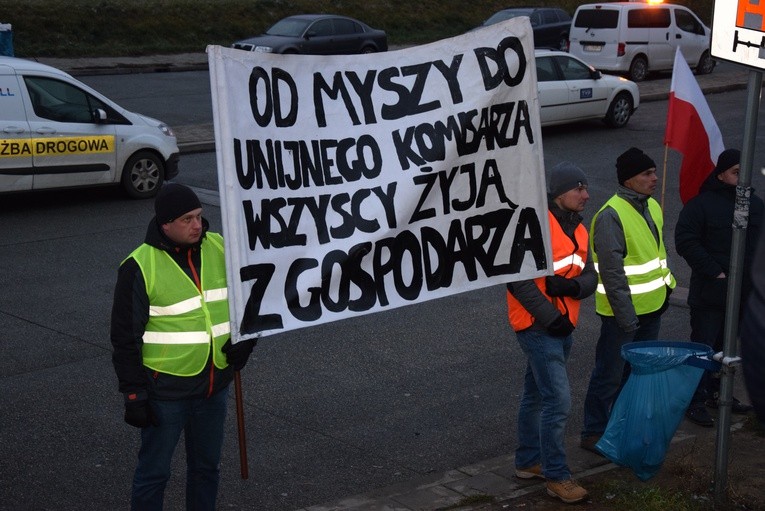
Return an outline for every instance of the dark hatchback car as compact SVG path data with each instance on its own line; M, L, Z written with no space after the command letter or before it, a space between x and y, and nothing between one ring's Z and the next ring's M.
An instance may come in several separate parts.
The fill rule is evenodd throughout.
M548 7L537 8L529 7L527 8L510 8L501 10L495 13L484 22L481 26L487 26L520 16L526 16L530 18L534 39L534 47L539 48L552 48L564 51L567 50L569 31L571 23L571 18L567 12L560 8Z
M372 28L358 20L344 16L324 14L306 14L290 16L279 21L261 35L233 43L232 48L250 51L285 54L303 54L326 55L373 53L387 50L387 36L384 31Z

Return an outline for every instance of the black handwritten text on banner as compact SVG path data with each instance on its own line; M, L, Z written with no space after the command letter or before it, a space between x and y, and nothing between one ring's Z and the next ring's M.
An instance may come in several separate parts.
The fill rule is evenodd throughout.
M540 129L531 31L526 19L510 21L448 40L398 51L359 56L312 56L259 54L213 46L208 47L233 336L235 341L380 311L515 280L547 274L550 253Z

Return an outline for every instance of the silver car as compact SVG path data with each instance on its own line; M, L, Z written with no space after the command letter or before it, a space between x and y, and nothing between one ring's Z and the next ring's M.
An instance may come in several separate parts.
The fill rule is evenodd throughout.
M535 51L538 92L542 126L547 126L575 122L590 119L602 119L609 127L618 128L624 127L639 105L639 91L636 83L621 77L603 74L578 58L564 52L540 49Z

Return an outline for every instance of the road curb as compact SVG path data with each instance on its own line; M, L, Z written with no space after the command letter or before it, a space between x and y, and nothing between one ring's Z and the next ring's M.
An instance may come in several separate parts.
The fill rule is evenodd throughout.
M178 147L181 154L188 154L204 152L215 152L215 140L210 140L208 141L189 142L177 143Z
M368 510L381 509L402 511L458 509L462 510L485 509L502 509L510 507L513 501L545 490L545 484L537 481L518 479L515 475L514 454L509 454L444 472L426 475L396 484L329 502L302 508L298 511ZM595 455L576 446L568 446L568 459L573 478L580 481L621 467L606 458ZM670 441L671 446L683 444L709 432L705 431L690 432L679 429ZM494 500L490 506L463 504L464 500L477 495L491 496Z
M732 83L717 85L706 85L703 90L703 94L719 93L743 89L747 88L747 82L742 83ZM666 100L669 98L669 92L650 92L652 93L641 94L641 102L646 102Z

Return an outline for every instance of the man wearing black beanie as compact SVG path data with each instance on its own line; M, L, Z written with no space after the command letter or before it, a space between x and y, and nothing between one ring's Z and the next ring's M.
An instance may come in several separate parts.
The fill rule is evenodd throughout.
M741 152L736 149L725 149L718 158L717 165L701 185L699 193L688 201L680 212L675 229L675 243L678 254L684 258L691 270L687 302L690 309L691 341L707 344L717 352L723 350L728 285L731 266L731 248L733 241L733 229ZM751 289L754 264L754 254L765 212L765 206L759 197L753 194L750 198L749 215L741 279L741 304L746 304ZM706 405L717 409L721 379L705 371L685 415L688 420L703 427L714 427L714 420L707 410ZM733 413L746 413L752 408L734 397L731 409Z
M244 367L254 346L252 339L231 345L223 237L219 233L208 232L208 222L202 216L202 205L193 190L180 184L166 183L156 196L154 218L150 221L144 242L121 263L116 284L111 321L112 358L125 406L124 422L141 430L141 446L132 486L131 510L162 509L165 487L169 479L173 453L180 436L184 432L187 460L186 509L215 511L228 389L234 373Z
M589 252L588 233L580 215L589 199L587 178L579 167L569 162L561 162L550 170L547 180L548 188L548 209L554 274L507 284L508 317L518 342L527 360L523 392L518 413L518 446L515 454L516 476L525 479L537 478L545 479L547 493L567 503L579 502L587 498L588 492L572 479L565 448L565 430L571 407L570 386L567 374L567 363L573 342L573 333L578 321L581 300L591 295L595 290L597 279Z
M596 214L591 223L590 240L598 275L598 286L596 290L596 311L601 320L601 329L596 348L596 358L584 404L584 425L581 437L581 447L599 454L595 446L604 432L610 417L610 410L626 378L625 362L621 355L621 347L628 342L658 340L661 316L668 306L669 295L677 282L668 267L663 235L663 216L660 206L651 196L655 191L658 181L655 162L640 149L631 147L616 159L616 168L619 185L616 192Z

